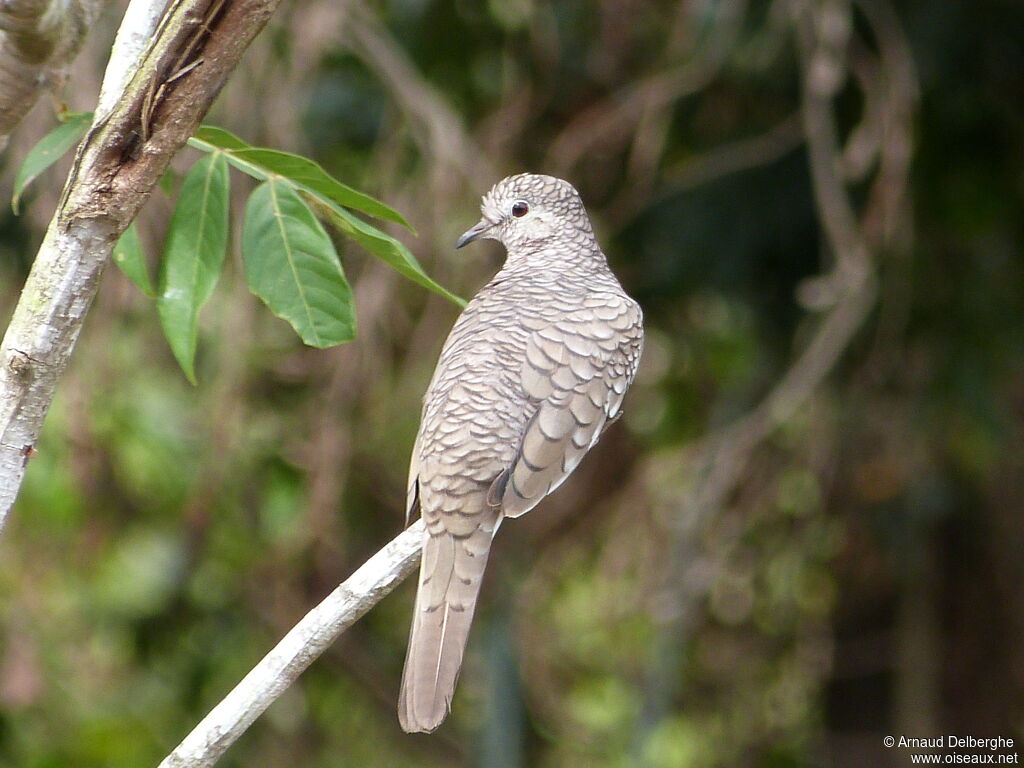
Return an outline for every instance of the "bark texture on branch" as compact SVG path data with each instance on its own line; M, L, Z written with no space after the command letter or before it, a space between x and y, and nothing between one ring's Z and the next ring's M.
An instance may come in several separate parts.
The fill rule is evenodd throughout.
M114 41L103 79L94 114L94 121L106 117L115 107L129 80L136 70L164 14L169 0L129 0Z
M7 0L0 4L0 151L5 147L9 135L45 91L61 83L66 76L66 68L78 53L87 31L93 25L106 0L72 0L68 3L57 0Z
M61 198L0 349L0 528L13 504L61 374L70 355L114 244L144 203L169 162L194 131L250 42L266 23L280 0L173 0L161 20L154 37L116 105L108 113L99 115L79 148Z

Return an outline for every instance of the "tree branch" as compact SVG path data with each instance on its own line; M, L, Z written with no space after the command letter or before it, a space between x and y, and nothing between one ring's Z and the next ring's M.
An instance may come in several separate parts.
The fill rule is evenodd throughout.
M202 768L213 765L223 754L290 684L346 630L389 593L415 569L420 558L424 528L421 519L404 531L368 560L319 604L302 618L285 636L194 729L160 764L160 768Z
M0 349L0 527L12 506L60 376L68 360L114 244L147 199L171 158L192 134L250 42L267 22L280 0L173 0L119 99L108 114L100 114L80 146L59 203Z
M55 0L8 0L0 5L0 151L5 147L9 135L24 116L28 113L43 91L64 79L66 67L77 54L87 32L99 14L106 0L76 0L60 3Z
M95 114L100 120L112 111L130 78L134 74L167 6L168 0L130 0L115 38L102 83Z

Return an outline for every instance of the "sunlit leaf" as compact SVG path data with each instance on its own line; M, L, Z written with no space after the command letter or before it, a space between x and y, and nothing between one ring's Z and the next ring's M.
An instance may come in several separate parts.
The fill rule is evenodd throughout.
M250 146L229 132L212 126L202 126L190 142L193 147L206 151L223 150L234 166L262 181L275 174L282 176L327 201L363 212L375 217L395 222L411 229L407 221L395 210L371 197L340 182L329 174L316 162L300 156L275 150Z
M13 211L17 215L22 194L27 186L39 175L75 146L88 129L92 120L92 112L70 113L64 116L64 121L39 141L27 154L16 176L13 189L12 204Z
M272 177L256 189L247 203L243 231L243 256L250 289L266 303L273 313L289 322L306 344L317 347L328 347L353 339L355 334L355 318L351 292L333 244L314 214L290 185Z
M165 335L177 360L189 381L195 383L194 360L197 341L199 311L212 293L220 274L227 247L229 182L227 165L222 155L212 153L195 164L184 180L168 230L161 271L158 310Z
M252 146L229 131L212 125L201 125L194 136L188 141L191 146L204 151L212 151L216 149L229 150L239 150L252 149Z
M274 176L281 177L296 189L306 194L320 213L373 254L408 278L448 299L460 307L465 307L465 301L430 278L409 250L401 242L351 214L350 208L411 227L401 215L382 203L337 181L314 162L298 156L273 150L252 147L228 131L211 126L203 126L189 142L193 147L209 152L223 151L232 165L255 178L264 181Z
M156 294L150 276L145 257L135 224L133 222L125 231L115 246L112 257L114 262L127 277L144 293L153 299Z
M401 274L446 298L461 307L465 307L466 302L437 283L428 276L415 257L404 244L355 216L340 206L327 204L320 206L323 213L328 220L374 255L384 261Z

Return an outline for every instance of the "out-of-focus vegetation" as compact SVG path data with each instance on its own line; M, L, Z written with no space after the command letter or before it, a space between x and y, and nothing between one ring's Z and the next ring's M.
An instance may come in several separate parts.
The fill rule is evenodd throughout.
M234 76L210 118L253 143L303 153L406 215L419 237L393 229L441 283L468 296L497 268L497 247L453 253L454 238L475 219L478 196L505 173L529 169L568 177L582 191L614 268L647 311L645 362L622 419L563 488L532 515L502 528L450 723L432 738L401 735L393 712L413 599L410 583L376 607L271 708L221 763L227 766L851 766L905 764L907 754L882 748L885 734L1024 737L1024 261L1024 89L1024 7L1009 2L845 0L499 3L396 0L369 5L312 0L285 5ZM304 612L401 528L406 468L424 388L456 309L339 239L359 314L356 341L325 352L304 347L247 292L236 252L202 317L196 388L186 383L160 333L154 305L116 270L108 270L0 547L0 765L132 767L155 764ZM20 219L0 210L0 317L8 318L60 189L53 170L26 193ZM91 109L120 6L94 31L65 96L73 109ZM7 198L23 152L53 125L52 108L38 106L5 153L1 192ZM156 254L171 207L161 192L140 218L142 245Z

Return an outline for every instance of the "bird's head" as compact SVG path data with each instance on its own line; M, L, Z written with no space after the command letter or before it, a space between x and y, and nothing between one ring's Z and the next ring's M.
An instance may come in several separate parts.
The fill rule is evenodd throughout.
M502 243L510 253L522 249L539 246L562 239L576 240L581 246L593 241L593 230L580 196L573 186L564 180L545 175L524 173L508 177L497 183L483 198L481 206L482 219L456 241L456 249L478 239L494 239Z

